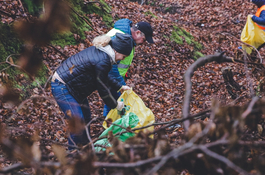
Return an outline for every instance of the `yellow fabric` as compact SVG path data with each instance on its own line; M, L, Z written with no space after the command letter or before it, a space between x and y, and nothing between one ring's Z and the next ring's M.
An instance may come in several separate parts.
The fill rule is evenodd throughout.
M132 112L136 114L137 117L138 115L139 121L139 122L135 128L146 126L155 122L155 118L154 115L150 109L146 107L144 103L140 97L135 93L134 94L133 90L127 90L126 92L125 90L119 98L118 101L122 101L120 100L123 99L123 101L126 106L130 106L130 110L125 112L127 113ZM117 109L112 109L108 114L106 118L106 120L114 122L115 121L121 117L118 113ZM146 132L151 132L154 130L154 126L144 129L140 130ZM107 124L104 120L103 125L103 126L106 130L108 128L107 125ZM141 131L139 130L135 131L137 132Z
M241 41L242 41L257 48L265 42L265 32L258 27L252 20L249 14L247 20L247 21L245 26L241 34ZM253 48L245 45L243 45L242 47L249 55L252 52Z

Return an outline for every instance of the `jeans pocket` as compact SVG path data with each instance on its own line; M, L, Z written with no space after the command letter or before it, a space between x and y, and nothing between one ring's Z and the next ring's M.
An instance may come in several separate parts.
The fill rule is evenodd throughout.
M51 90L54 97L57 98L65 94L66 93L67 95L67 91L68 91L65 85L61 84L57 82L52 82L51 85Z

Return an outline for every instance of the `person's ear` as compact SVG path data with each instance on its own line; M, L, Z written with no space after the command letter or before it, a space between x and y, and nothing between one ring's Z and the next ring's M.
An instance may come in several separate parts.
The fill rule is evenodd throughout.
M138 37L140 37L142 32L139 30L137 30L136 33Z

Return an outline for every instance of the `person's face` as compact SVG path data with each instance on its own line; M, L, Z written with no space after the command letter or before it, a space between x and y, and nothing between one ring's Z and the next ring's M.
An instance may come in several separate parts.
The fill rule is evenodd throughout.
M120 61L124 59L127 55L122 54L116 51L115 52L115 61Z
M143 44L146 40L144 33L139 30L137 30L134 35L132 35L133 38L136 44L139 45Z

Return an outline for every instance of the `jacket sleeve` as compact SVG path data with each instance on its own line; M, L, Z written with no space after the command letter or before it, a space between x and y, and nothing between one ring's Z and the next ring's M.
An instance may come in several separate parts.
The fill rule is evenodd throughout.
M109 89L108 84L109 83L115 90L119 90L122 86L121 84L116 81L112 79L109 79L108 73L111 67L110 63L102 61L101 62L95 65L96 79L97 85L97 89L99 93L100 96L106 105L110 107L111 109L116 108L117 104L117 102L113 96L112 95Z
M109 77L112 79L114 79L120 83L120 84L125 85L126 85L126 84L123 78L120 74L119 70L118 69L118 64L114 64L112 67L111 71L109 73Z
M258 24L263 25L265 25L265 11L263 10L260 15L260 17L258 17L254 15L253 14L252 20Z

